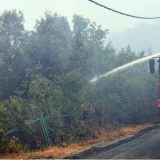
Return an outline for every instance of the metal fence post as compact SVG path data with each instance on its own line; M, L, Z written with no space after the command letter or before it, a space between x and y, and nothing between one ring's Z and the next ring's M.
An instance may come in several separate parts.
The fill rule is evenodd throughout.
M48 130L45 119L44 118L43 114L41 114L40 118L40 122L43 133L45 141L48 146L52 146L50 145L52 144L49 136Z

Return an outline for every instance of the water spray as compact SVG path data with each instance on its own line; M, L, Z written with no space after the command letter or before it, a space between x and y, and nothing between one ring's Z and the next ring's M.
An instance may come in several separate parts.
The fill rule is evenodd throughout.
M150 73L155 77L158 79L158 97L157 106L160 111L160 53L156 53L148 56L146 56L137 60L135 60L131 62L124 65L118 67L110 71L105 73L98 76L96 76L90 80L90 83L95 83L99 80L103 78L107 78L108 76L112 76L117 73L124 70L129 68L133 66L144 62L149 60ZM154 74L156 73L155 70L155 62L158 62L159 66L158 71L158 75Z
M160 53L156 53L148 56L146 56L137 60L135 60L124 65L118 67L110 71L105 73L98 76L93 77L90 81L92 83L94 83L103 78L108 78L106 77L111 76L119 72L129 68L133 66L144 62L156 57L159 57L160 55Z

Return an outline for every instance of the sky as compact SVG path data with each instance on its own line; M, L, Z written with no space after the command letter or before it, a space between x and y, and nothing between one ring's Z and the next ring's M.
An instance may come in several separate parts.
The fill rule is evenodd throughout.
M50 11L53 13L57 13L63 16L67 17L67 18L71 24L73 14L76 14L84 16L85 18L89 18L91 21L95 21L98 25L102 25L103 28L107 29L111 32L122 32L128 29L133 28L137 25L141 23L152 24L160 22L160 18L159 20L142 20L130 18L111 12L93 4L87 0L0 0L0 13L1 13L5 10L10 10L14 9L21 10L24 14L25 21L25 25L26 29L31 30L32 30L35 24L36 20L43 16L45 11ZM160 10L159 8L160 4L160 0L95 0L98 2L108 6L115 9L132 14L140 16L160 16Z

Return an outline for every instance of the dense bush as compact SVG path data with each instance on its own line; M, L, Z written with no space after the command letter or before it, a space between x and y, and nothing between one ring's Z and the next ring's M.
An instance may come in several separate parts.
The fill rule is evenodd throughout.
M144 53L136 53L131 50L130 46L119 51L115 50L109 41L106 45L108 31L103 29L102 27L90 22L90 20L77 15L73 16L73 28L72 30L66 18L57 14L53 15L46 13L44 17L37 21L34 31L26 31L24 28L24 21L22 12L12 11L6 11L0 15L0 72L1 76L0 85L0 147L1 153L6 152L17 151L25 146L30 149L43 147L45 143L40 124L39 118L43 115L45 119L49 136L53 144L71 143L74 140L93 137L99 128L109 128L111 124L123 123L124 124L133 124L149 122L156 116L156 80L149 75L146 64L140 65L101 80L96 83L91 83L90 79L96 75L102 74L118 66L142 57ZM15 132L5 135L6 132L17 127ZM4 135L7 140L4 145Z

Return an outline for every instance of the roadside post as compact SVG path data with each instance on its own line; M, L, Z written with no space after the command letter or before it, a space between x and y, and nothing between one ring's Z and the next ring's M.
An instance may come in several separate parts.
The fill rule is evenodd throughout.
M25 125L30 125L35 123L40 122L40 127L41 127L44 140L44 141L47 146L51 146L52 144L52 142L49 136L48 128L49 129L50 129L47 124L46 119L48 117L44 117L43 112L40 116L40 118L33 120L27 121L26 120ZM9 135L14 133L18 131L20 131L20 129L16 127L17 128L14 128L6 132L3 136L3 138L7 137Z
M44 118L43 114L41 114L40 119L40 123L42 130L45 141L47 145L47 146L51 146L52 144L49 136L48 129L45 118Z

